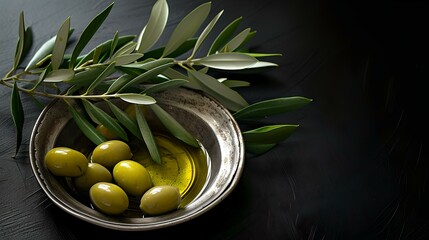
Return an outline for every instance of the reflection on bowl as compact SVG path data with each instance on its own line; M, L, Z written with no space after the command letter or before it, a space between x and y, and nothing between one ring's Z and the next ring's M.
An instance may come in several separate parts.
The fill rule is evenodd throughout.
M108 228L126 231L139 231L163 228L185 222L198 216L211 209L224 199L235 187L241 175L244 164L244 145L239 127L227 109L211 98L194 91L180 88L158 94L156 97L158 104L168 112L192 134L196 137L202 146L201 151L206 157L196 159L202 159L204 163L196 161L186 168L191 171L180 177L186 182L193 185L186 192L187 199L178 210L163 215L147 217L140 214L132 214L132 209L126 214L119 216L111 216L105 215L93 209L86 198L79 198L64 178L53 177L44 164L44 155L55 146L68 146L83 152L89 153L94 146L82 136L68 113L66 104L62 101L55 101L45 108L37 120L30 139L30 160L33 171L41 187L50 199L59 207L73 216L93 224ZM145 161L143 156L138 160ZM206 170L197 170L202 167ZM182 162L174 164L185 164Z

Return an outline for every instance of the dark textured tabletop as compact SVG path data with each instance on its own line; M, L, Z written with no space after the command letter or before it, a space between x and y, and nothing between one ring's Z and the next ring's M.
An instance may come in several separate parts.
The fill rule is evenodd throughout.
M28 150L30 134L41 109L28 97L22 96L25 116L23 144L16 158L12 158L15 152L15 132L9 106L11 90L0 84L0 239L82 239L91 234L101 239L241 239L429 239L429 196L427 128L428 118L427 83L429 79L428 38L429 9L427 1L399 0L371 1L298 0L213 0L210 17L224 9L219 25L225 25L241 15L243 29L248 27L258 32L248 45L256 52L282 53L281 57L270 58L280 66L270 71L254 75L243 75L241 79L251 82L252 87L239 90L251 102L278 97L301 95L314 100L311 104L297 111L276 116L273 121L301 125L293 135L270 152L257 157L247 156L243 173L237 187L224 201L209 211L193 220L168 228L144 232L123 232L102 228L75 218L52 203L39 186L30 166ZM26 24L31 25L34 33L34 41L30 56L45 41L54 35L66 17L71 16L71 25L75 30L74 40L92 18L108 5L110 1L22 0L0 0L0 75L4 76L11 67L17 38L19 13L24 10ZM116 1L111 13L88 45L92 47L111 38L116 30L121 34L138 34L146 22L154 0L140 1ZM180 18L205 1L199 0L169 0L170 16L166 31L171 31Z

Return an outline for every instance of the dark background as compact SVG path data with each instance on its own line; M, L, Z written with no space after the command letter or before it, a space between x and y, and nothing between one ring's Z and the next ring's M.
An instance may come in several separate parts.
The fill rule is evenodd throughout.
M283 56L267 59L279 64L278 68L262 74L233 76L252 83L252 87L239 91L251 102L278 97L299 95L314 99L313 103L300 110L268 119L271 123L296 123L301 125L292 136L273 150L261 156L247 156L243 174L237 187L221 204L194 220L169 228L146 232L122 232L101 228L82 221L66 213L51 202L39 186L31 170L28 154L29 139L33 125L41 110L28 97L22 96L26 116L23 145L16 159L12 158L15 150L15 132L9 109L10 89L0 86L0 229L1 239L82 239L91 233L102 239L162 239L178 237L188 239L429 239L428 179L427 108L428 54L428 39L429 7L427 1L398 1L270 0L213 0L209 19L223 9L224 13L213 32L217 32L237 17L243 16L242 28L250 27L258 32L249 45L255 52L280 52ZM55 35L61 23L70 15L74 42L92 18L108 5L111 1L21 0L0 0L0 73L3 77L11 67L18 31L19 11L24 10L26 24L33 27L35 41L29 56L45 41ZM88 49L112 37L117 29L121 35L138 34L146 22L154 1L117 0L109 16L89 44ZM181 18L205 0L169 0L170 16L166 32L170 33ZM164 34L161 43L168 40Z

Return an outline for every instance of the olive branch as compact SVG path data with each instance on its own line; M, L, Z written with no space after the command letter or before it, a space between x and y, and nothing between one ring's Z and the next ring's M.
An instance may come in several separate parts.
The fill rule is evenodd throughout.
M22 105L20 93L27 94L40 103L37 98L54 99L61 99L68 103L68 109L77 125L85 136L96 145L108 140L96 129L96 125L103 125L123 140L129 140L129 133L144 141L154 162L160 163L160 156L150 127L140 106L144 105L151 110L173 136L192 146L198 146L197 140L167 112L157 104L155 93L181 87L203 92L213 97L228 109L239 124L298 109L310 103L311 99L301 96L283 97L266 100L251 104L235 89L241 87L249 87L250 83L246 81L215 77L209 74L209 70L233 71L235 73L278 67L275 63L259 60L264 57L281 56L281 54L250 52L245 46L257 32L248 28L238 31L242 18L237 18L227 25L217 36L206 53L202 55L199 50L223 13L223 10L218 13L203 27L210 13L211 2L201 4L185 16L176 26L164 47L153 48L164 33L168 19L169 8L166 0L156 0L147 22L139 35L120 35L117 30L112 38L98 45L86 54L82 52L109 14L114 5L114 1L91 20L79 37L70 54L66 54L69 44L69 40L74 31L70 23L70 16L63 22L55 36L45 42L36 52L25 67L21 65L32 45L32 27L25 27L23 11L19 19L19 34L12 68L0 80L0 84L12 88L10 103L11 113L16 129L16 154L21 144L25 112ZM297 124L277 124L273 125L260 125L253 129L242 131L246 152L257 154L265 153L290 136L298 126ZM113 103L111 99L119 99L135 106L136 114L134 119ZM96 101L106 101L113 114L109 114L94 103ZM78 111L69 101L80 101L85 112Z

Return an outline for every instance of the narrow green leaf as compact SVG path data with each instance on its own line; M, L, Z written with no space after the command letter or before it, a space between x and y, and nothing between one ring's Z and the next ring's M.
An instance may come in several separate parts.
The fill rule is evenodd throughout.
M236 51L240 51L252 38L256 35L256 31L251 31L244 40L241 44L242 45L238 46Z
M87 95L88 94L98 86L107 76L111 75L114 71L115 62L113 62L109 64L104 70L91 84L86 91L87 92L83 95Z
M134 135L141 140L143 140L138 126L136 121L134 120L127 114L121 109L110 101L106 101L108 104L112 112L121 124L126 128Z
M106 52L103 52L106 51L110 51L112 45L114 41L114 39L109 39L111 40L106 41L101 44L100 44L95 48L93 49L80 60L79 60L77 65L75 66L78 67L87 62L93 58L94 51L99 47L103 49L104 51L100 54L104 55ZM114 51L118 49L119 49L133 40L136 36L134 35L128 35L119 37L115 48Z
M122 139L126 141L128 141L128 137L126 132L125 131L117 121L117 120L112 117L100 108L96 106L89 101L84 99L85 100L82 100L85 110L97 119L97 123L98 122L102 124Z
M226 107L230 110L237 111L249 105L244 98L240 94L228 87L221 83L216 79L209 75L196 71L188 71L190 79L194 78L194 81L197 81L200 85L201 89L216 99Z
M199 144L197 140L176 120L167 112L158 105L154 104L149 106L151 109L164 126L167 128L170 133L178 139L186 143L191 146L195 147L199 147Z
M256 62L256 63L246 67L243 69L249 69L260 68L277 67L278 65L278 64L270 62L263 61L260 61Z
M226 81L222 81L222 85L223 84L228 87L231 88L243 87L247 87L250 86L250 83L246 81L236 80L224 80Z
M25 69L25 71L28 71L32 69L37 66L37 65L41 60L45 58L50 54L52 53L53 48L56 41L56 35L45 42L38 50L34 55L30 61ZM68 37L72 36L71 35L74 31L74 29L70 29Z
M270 62L263 61L259 61L257 62L241 69L236 70L237 73L244 74L248 74L259 73L263 71L268 71L274 68L278 67L278 64Z
M162 58L160 59L147 59L143 62L135 63L124 65L122 67L132 68L136 68L146 70L146 71L154 68L165 64L174 62L174 59L172 58Z
M202 32L198 38L192 53L189 59L192 59L200 47L203 42L211 31L215 25L222 14L223 13L223 9L222 11L218 13L206 27Z
M50 70L50 68L45 68L41 74L40 74L38 79L37 81L34 85L30 91L33 91L38 88L38 87L44 80L48 74Z
M250 28L246 28L246 29L242 31L238 34L232 39L222 48L221 52L232 52L238 48L245 40L250 32L251 29Z
M106 141L108 140L99 132L96 129L88 120L75 109L71 106L69 106L69 111L78 127L87 138L96 145L98 145Z
M273 125L265 126L255 129L247 131L242 132L243 139L245 143L260 144L276 144L284 140L290 136L299 125L295 125L286 124L282 125Z
M55 42L52 53L51 59L52 69L55 70L59 69L59 67L63 61L64 53L67 45L68 39L68 34L70 30L70 17L68 17L63 23L59 29L57 33Z
M116 31L113 38L111 42L109 56L109 58L111 58L115 50L119 40L118 31Z
M24 124L24 118L25 120L24 112L18 88L16 81L14 81L14 84L12 90L10 104L12 118L15 126L16 136L16 148L15 155L17 154L22 142L22 132Z
M273 115L287 112L302 108L308 104L313 100L311 99L299 96L295 96L293 97L286 97L267 100L261 101L253 104L236 112L233 114L234 118L238 120L247 119L261 118Z
M48 73L44 80L44 82L56 83L57 82L65 82L70 80L73 79L73 78L75 74L74 70L70 69L56 69L58 70L54 70Z
M133 62L134 62L143 56L143 54L139 53L133 53L129 54L118 56L113 59L114 62L115 60L115 66L120 66L132 63Z
M186 53L192 49L195 45L197 40L197 38L191 38L187 40L175 50L169 54L164 57L174 58L178 57ZM164 51L165 47L162 47L146 52L143 58L145 59L149 58L153 58L157 59L161 58Z
M166 70L161 74L163 75L170 79L185 79L189 81L184 85L184 86L191 89L198 90L202 90L200 84L194 79L190 78L184 74L178 71L173 69L174 68L170 68Z
M101 56L103 52L103 46L100 46L96 47L92 57L92 63L95 64L99 63L101 58Z
M124 94L116 94L115 96L129 103L144 105L156 104L156 100L153 98L144 94L132 93L128 93Z
M166 0L158 0L154 5L152 9L151 14L148 21L146 25L141 32L140 36L138 40L137 48L137 52L142 53L153 46L158 40L162 34L166 25L168 19L169 11L168 5Z
M75 74L73 78L70 80L66 82L69 84L81 84L81 86L89 86L93 81L95 79L106 69L106 66L97 66L99 67L95 67L87 69L84 71L79 72Z
M175 50L187 40L193 37L207 17L210 11L211 7L211 1L206 3L202 4L196 8L183 18L176 27L169 39L166 45L162 56L166 56Z
M18 41L15 52L14 63L14 67L12 68L16 69L18 67L20 60L21 62L21 57L23 52L25 39L25 31L24 14L22 10L20 14L19 25L19 36Z
M248 143L249 142L245 143L245 151L253 154L258 155L265 153L274 148L278 144L260 144Z
M138 43L130 41L132 42L129 42L124 45L113 54L111 58L114 59L120 56L129 54L133 52L135 49L137 44Z
M258 61L257 59L246 54L233 52L231 53L220 53L207 56L197 60L194 63L198 65L201 65L213 68L225 70L238 70L247 68L257 63Z
M127 74L124 74L118 78L111 84L106 93L106 94L110 94L116 92L124 85L133 78L133 77Z
M278 53L246 53L246 54L256 58L269 57L282 56L282 54Z
M239 17L233 21L222 30L222 31L217 37L212 44L209 50L207 55L211 55L215 53L221 49L228 41L232 36L241 22L242 21L242 17Z
M170 79L187 79L187 76L184 74L172 68L170 68L168 69L163 72L163 76L164 75Z
M92 20L87 26L82 33L72 53L72 55L70 59L69 67L72 68L75 66L76 59L99 28L109 14L111 9L112 9L114 3L111 3L110 5L101 12L95 17Z
M172 79L149 87L143 91L143 93L148 94L159 92L174 88L180 87L189 82L189 81L182 79Z
M174 65L174 63L167 63L151 69L145 72L134 78L125 84L118 92L120 92L124 91L127 87L141 83L150 79L165 71L167 69Z
M27 27L24 34L24 43L23 50L21 55L20 60L18 63L18 65L22 63L25 58L30 50L33 43L33 34L32 29L31 27Z
M135 105L136 117L138 125L144 141L147 147L151 157L154 162L158 164L161 164L161 157L158 148L151 130L139 105Z

